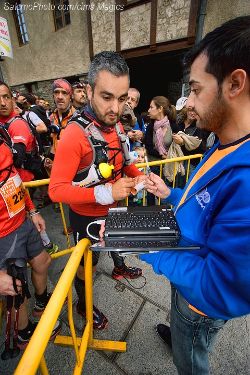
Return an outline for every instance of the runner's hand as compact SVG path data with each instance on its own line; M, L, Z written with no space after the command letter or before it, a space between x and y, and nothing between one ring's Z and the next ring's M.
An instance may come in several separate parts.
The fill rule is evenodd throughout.
M99 233L100 240L103 240L103 238L105 230L105 219L101 225Z
M131 189L132 188L135 186L135 183L133 178L125 177L123 178L121 178L115 182L112 186L112 196L115 201L119 201L124 199L130 195Z
M39 233L46 230L46 227L45 222L41 215L39 214L37 214L33 216L32 215L31 219L33 223L37 229Z
M134 178L135 185L136 185L140 183L145 181L148 177L145 175L140 175Z
M13 281L12 277L8 275L5 271L0 271L0 295L7 295L14 296L17 294L14 289L13 285ZM21 292L21 281L17 279L16 280L16 284L19 292L19 289Z

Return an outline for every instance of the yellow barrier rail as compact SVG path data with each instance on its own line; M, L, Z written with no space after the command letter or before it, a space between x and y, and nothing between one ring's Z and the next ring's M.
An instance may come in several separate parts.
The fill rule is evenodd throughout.
M160 167L160 177L163 178L163 168L166 164L173 163L174 163L172 188L176 187L177 166L177 164L183 162L187 161L186 171L185 176L185 180L187 183L190 173L190 163L192 159L199 159L201 160L203 156L202 154L195 154L193 155L185 156L181 157L152 161L148 163L149 167L156 166ZM146 169L147 165L146 163L139 163L135 165L139 168L144 168L144 173L146 173ZM147 205L146 204L146 193L144 190L143 197L143 206ZM128 205L128 198L126 198L126 205ZM160 204L160 197L158 200L158 204Z
M73 347L75 352L76 362L73 374L75 375L82 374L83 365L87 349L114 351L122 352L126 351L126 343L106 340L98 340L93 338L93 303L92 270L92 253L89 249L90 241L86 239L82 239L75 247L58 282L46 308L28 345L19 363L14 375L31 375L35 374L39 366L42 375L47 375L49 374L44 355L48 343L55 324L58 318L66 298L68 299L68 317L71 334L71 336L57 336L54 342L55 344ZM83 255L84 255L84 267L86 306L86 325L82 337L77 337L74 326L72 307L72 283Z
M17 375L30 375L35 374L39 366L42 375L48 375L49 373L44 356L45 351L55 324L59 316L66 297L68 304L68 318L71 334L71 336L57 336L54 342L57 345L61 345L73 347L75 352L76 362L74 370L74 375L81 374L87 349L114 351L122 352L126 351L126 343L106 340L97 340L93 338L93 303L92 270L92 254L89 248L90 242L86 239L82 239L75 247L64 250L52 255L53 259L72 253L60 278L45 310L14 374ZM72 306L72 283L83 255L84 255L84 271L85 287L86 309L86 325L82 337L77 337L74 326ZM179 158L168 159L149 162L149 166L160 166L160 178L163 174L163 166L167 163L174 163L173 180L173 187L175 186L176 168L176 164L180 162L187 161L186 181L188 180L190 167L190 159L202 158L201 154L188 156ZM26 182L25 187L36 187L49 184L49 179ZM61 202L60 207L64 229L67 234L65 216ZM147 163L140 163L135 166L146 169ZM145 194L143 203L145 204Z
M181 157L154 161L148 162L149 166L160 166L160 176L162 179L163 173L163 168L165 164L170 163L174 163L173 180L172 187L176 186L177 163L187 161L186 174L185 173L186 178L186 182L188 181L190 169L190 161L197 158L201 160L203 155L201 154L192 155ZM63 205L61 202L59 204L61 215L64 232L66 235L67 245L69 249L71 245L70 238L67 231L67 227ZM44 179L42 180L37 180L23 183L27 190L28 188L44 186L49 184L50 179ZM139 163L135 165L139 168L144 168L145 172L147 167L146 163ZM143 199L143 205L146 206L146 194L144 190ZM128 198L125 199L126 205L128 205ZM160 204L160 199L158 199L158 204Z
M41 179L43 180L38 180L27 182L24 183L24 185L27 189L37 187L48 185L50 181L50 179ZM64 232L66 235L67 246L70 247L71 243L70 242L70 238L67 231L67 226L64 212L63 205L60 201L59 206L62 220L63 228Z

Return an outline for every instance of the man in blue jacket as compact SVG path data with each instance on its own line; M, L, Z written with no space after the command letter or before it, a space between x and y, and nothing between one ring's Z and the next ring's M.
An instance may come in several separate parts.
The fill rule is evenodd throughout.
M198 115L197 127L214 132L219 140L204 157L192 175L184 190L168 188L160 177L151 173L147 185L147 190L174 206L177 220L180 226L183 236L200 245L200 250L186 251L167 251L142 255L141 259L151 263L155 272L165 275L172 284L171 319L171 327L161 324L157 326L158 333L172 348L174 362L180 375L209 375L209 366L208 355L217 333L229 319L242 316L250 313L250 217L249 213L250 205L249 183L250 178L250 15L231 20L211 32L186 55L185 64L190 71L190 84L191 90L187 103Z

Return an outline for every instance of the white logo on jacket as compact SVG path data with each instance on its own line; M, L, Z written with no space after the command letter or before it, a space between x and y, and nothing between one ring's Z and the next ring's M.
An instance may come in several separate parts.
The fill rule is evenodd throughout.
M203 190L197 194L196 195L196 199L199 204L203 210L204 208L205 210L205 204L208 204L210 201L210 195L207 190L207 188Z

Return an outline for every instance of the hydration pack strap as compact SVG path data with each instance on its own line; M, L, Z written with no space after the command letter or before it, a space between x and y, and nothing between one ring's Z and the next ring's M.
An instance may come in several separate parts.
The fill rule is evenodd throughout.
M120 141L121 147L123 153L124 159L124 163L126 166L132 164L132 162L129 153L128 136L127 138L126 134L122 133L118 124L116 124L116 130L118 137Z

